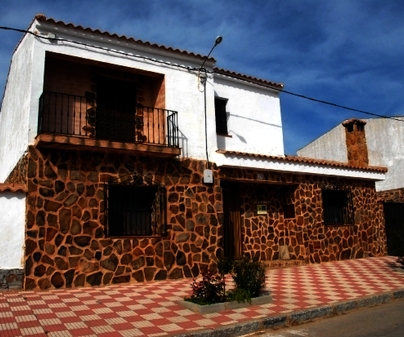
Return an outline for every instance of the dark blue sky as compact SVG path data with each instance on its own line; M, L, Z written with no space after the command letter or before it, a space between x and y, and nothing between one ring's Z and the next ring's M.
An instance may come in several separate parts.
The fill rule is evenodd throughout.
M212 46L216 36L223 35L223 42L212 52L218 67L284 84L287 91L385 116L404 115L404 0L338 0L333 1L315 0L256 0L252 1L230 0L226 1L214 0L135 0L131 1L109 0L85 1L69 0L22 0L16 1L0 0L0 26L26 29L38 12L56 20L110 32L206 55ZM282 93L281 102L285 149L286 154L294 154L300 148L348 118L371 118L365 114L350 111ZM2 29L0 33L0 91L2 95L13 50L22 34Z

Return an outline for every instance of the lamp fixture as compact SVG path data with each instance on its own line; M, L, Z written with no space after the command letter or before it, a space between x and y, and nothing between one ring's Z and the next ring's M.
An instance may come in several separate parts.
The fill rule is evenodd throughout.
M203 63L200 68L200 69L204 69L204 67L205 63L211 54L213 50L217 45L221 43L223 39L222 36L217 36L215 40L215 42L207 56L205 58Z

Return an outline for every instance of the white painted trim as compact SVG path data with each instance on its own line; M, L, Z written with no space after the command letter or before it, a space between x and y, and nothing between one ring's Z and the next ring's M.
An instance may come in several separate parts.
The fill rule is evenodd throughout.
M376 181L380 181L385 179L385 173L377 171L351 168L340 166L330 166L284 160L269 159L265 158L228 156L219 154L215 157L216 163L219 167L224 166L233 167L275 171L292 173L297 174L311 174L315 175L339 177L362 179Z

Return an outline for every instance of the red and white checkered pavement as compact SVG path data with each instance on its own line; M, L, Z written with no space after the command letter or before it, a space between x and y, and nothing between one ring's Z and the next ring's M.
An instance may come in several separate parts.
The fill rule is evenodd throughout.
M382 257L340 261L282 269L272 269L267 271L267 287L271 292L273 299L271 304L249 306L242 308L204 315L196 313L181 306L178 302L191 294L190 279L121 285L103 287L55 290L43 292L0 292L0 337L33 336L49 337L74 336L109 336L171 336L187 332L212 329L231 324L248 322L252 320L331 304L404 289L404 270L399 267L394 257Z

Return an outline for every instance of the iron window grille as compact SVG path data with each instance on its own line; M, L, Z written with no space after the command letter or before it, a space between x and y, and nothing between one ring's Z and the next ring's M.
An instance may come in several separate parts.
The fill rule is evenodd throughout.
M322 196L323 205L324 225L354 225L354 210L352 196L352 192L349 190L340 189L334 188L336 189L322 189Z
M164 236L166 233L166 191L165 187L158 185L148 185L132 183L132 184L113 183L106 185L107 205L107 235L112 236Z

